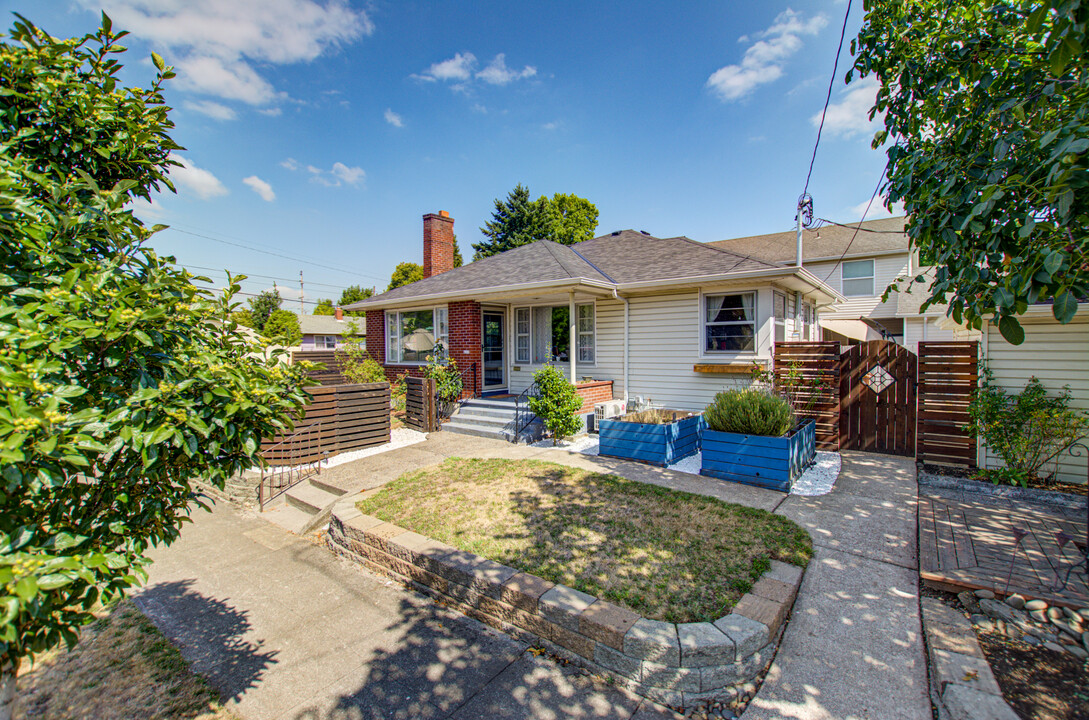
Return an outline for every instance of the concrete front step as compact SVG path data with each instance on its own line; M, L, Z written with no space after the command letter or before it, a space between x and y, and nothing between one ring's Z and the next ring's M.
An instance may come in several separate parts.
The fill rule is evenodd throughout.
M304 534L306 529L314 521L314 515L299 509L293 505L286 502L280 502L274 506L262 512L261 517L295 534Z
M450 417L450 421L456 422L465 425L472 425L495 429L513 428L516 421L514 417L505 417L479 416L456 413Z
M287 502L302 511L316 516L323 510L336 501L344 492L332 493L308 480L292 488L285 493Z
M504 419L512 421L517 417L517 413L513 410L483 407L473 407L463 406L456 411L453 416L477 418Z
M503 426L496 427L472 423L460 422L456 419L452 419L442 424L442 430L444 431L473 436L493 438L510 441L513 432L503 429Z

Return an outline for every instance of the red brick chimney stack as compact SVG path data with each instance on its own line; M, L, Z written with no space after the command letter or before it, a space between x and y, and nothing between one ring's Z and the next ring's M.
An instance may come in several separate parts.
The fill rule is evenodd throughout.
M423 216L423 277L427 278L453 269L454 251L454 237L453 228L454 222L447 211L441 211L437 214L430 213Z
M335 308L335 319L339 321L339 320L343 320L343 309L339 306Z

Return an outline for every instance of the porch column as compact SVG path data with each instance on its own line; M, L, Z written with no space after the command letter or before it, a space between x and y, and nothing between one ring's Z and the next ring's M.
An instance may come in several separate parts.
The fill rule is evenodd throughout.
M577 379L577 364L576 360L577 352L577 321L575 301L575 293L572 289L569 294L569 352L570 374L570 382L574 385Z

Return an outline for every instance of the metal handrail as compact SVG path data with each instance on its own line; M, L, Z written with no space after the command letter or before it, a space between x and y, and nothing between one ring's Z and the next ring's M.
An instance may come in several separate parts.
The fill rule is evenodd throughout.
M470 395L467 399L471 399L477 397L476 386L477 375L476 372L477 364L474 362L457 374L461 381L461 385L462 389L459 397L451 401L447 401L440 398L437 389L435 395L435 406L437 419L440 423L450 417L456 409L465 392L465 377L468 373L472 373L472 384L470 387Z
M263 511L266 504L312 475L321 473L321 461L329 453L321 451L321 429L324 422L318 421L300 429L267 449L261 454L271 456L277 451L286 451L291 459L301 454L305 461L286 465L269 465L262 468L258 494L259 508Z
M528 403L530 397L539 397L540 389L535 380L526 389L521 392L516 400L515 422L514 431L511 437L511 443L517 443L523 430L529 425L536 416L529 410Z

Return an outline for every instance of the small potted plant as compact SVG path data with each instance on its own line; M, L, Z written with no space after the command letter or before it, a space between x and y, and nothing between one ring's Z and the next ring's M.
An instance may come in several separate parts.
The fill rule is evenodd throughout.
M809 419L798 422L789 401L782 397L760 389L744 389L720 392L704 412L705 427L701 440L702 457L701 474L722 479L788 492L795 481L816 456L815 420Z
M601 420L599 431L599 454L626 459L637 460L661 466L667 466L699 451L700 415L681 411L660 409L651 409L627 414L619 418Z

